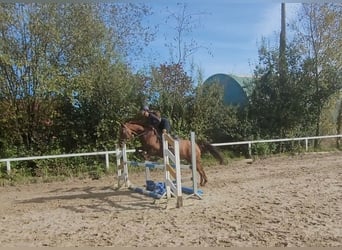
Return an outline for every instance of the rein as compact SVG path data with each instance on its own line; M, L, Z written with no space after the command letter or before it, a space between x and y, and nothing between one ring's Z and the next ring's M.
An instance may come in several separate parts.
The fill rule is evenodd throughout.
M129 130L133 132L131 133L136 137L134 138L138 138L148 133L148 131L144 130L143 132L139 133L138 133L132 129L130 129L127 125L123 124L124 127Z

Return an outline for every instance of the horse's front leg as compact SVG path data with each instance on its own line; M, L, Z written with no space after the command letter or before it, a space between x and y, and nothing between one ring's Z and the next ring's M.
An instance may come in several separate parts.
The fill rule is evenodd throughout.
M150 157L147 151L142 147L138 147L138 149L137 147L134 154L138 157L138 158L146 161L149 160Z
M137 149L136 147L134 154L137 158L141 159L144 158L144 154L146 153L143 149L142 147L138 147Z

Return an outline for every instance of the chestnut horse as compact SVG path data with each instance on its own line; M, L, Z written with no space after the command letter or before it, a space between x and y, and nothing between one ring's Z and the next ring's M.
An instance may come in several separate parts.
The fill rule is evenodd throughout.
M123 124L121 124L120 135L120 145L124 140L129 140L135 137L139 139L142 145L141 150L145 151L148 156L154 156L163 157L162 140L156 129L152 126L143 124L143 123L131 121ZM219 152L210 144L206 142L202 142L200 143L196 143L195 147L196 151L196 162L197 170L200 176L200 185L203 186L207 183L207 177L203 168L200 161L201 157L201 152L208 151L222 164L223 163L223 159ZM187 161L190 165L192 160L191 153L191 140L179 139L179 147L180 159Z

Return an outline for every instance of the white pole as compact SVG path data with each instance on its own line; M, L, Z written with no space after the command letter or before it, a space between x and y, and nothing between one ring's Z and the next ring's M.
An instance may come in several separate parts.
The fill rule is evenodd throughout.
M175 158L176 172L176 176L177 194L177 206L178 208L183 206L182 190L181 181L181 177L180 160L179 147L179 143L178 139L176 139L174 145Z
M116 161L117 169L118 183L118 187L120 187L120 181L122 177L121 161L122 152L119 147L120 146L116 145Z
M109 170L109 155L107 152L105 155L106 166L106 170Z
M126 187L130 186L130 184L128 180L128 169L127 156L126 147L126 143L124 143L122 149L123 166L124 172L124 179L125 185Z
M163 143L163 151L164 169L164 178L166 191L166 195L167 199L170 199L171 197L171 189L169 185L168 184L168 180L170 179L169 170L168 172L167 167L169 164L169 159L167 151L168 151L168 142L165 137L166 136L164 132L162 135Z
M192 167L193 191L195 195L196 193L196 196L198 192L197 187L197 173L196 156L195 139L195 133L193 132L191 132L191 144L192 160L192 164L191 162Z
M7 173L10 173L11 171L10 161L8 161L10 160L6 161Z
M248 150L249 156L251 159L252 155L251 146L251 142L248 142Z

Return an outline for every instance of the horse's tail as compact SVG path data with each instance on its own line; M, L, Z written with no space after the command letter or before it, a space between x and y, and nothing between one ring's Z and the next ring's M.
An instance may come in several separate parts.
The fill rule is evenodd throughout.
M200 141L199 140L198 145L200 148L201 152L206 153L204 152L208 152L210 153L218 160L220 164L223 164L224 161L222 156L219 151L218 151L216 147L215 147L209 143L204 141Z

